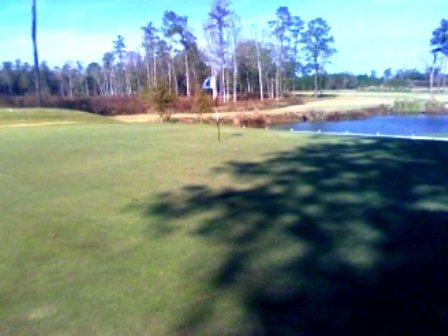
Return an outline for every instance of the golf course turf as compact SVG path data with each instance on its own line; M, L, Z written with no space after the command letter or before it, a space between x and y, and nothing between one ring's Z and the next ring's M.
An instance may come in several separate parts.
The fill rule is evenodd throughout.
M218 143L216 127L194 125L77 123L34 127L0 127L0 335L411 335L443 335L448 329L448 169L447 143L439 142L297 135L285 132L224 127Z
M56 109L32 109L0 108L0 127L11 126L32 126L46 124L56 124L79 123L95 123L106 124L117 123L116 120L79 111Z

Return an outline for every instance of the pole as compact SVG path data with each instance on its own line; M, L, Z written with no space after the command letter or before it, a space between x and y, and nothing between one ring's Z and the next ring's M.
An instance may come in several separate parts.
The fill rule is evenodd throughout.
M218 141L220 141L220 122L219 113L217 109L215 109L216 117L217 126L218 130Z

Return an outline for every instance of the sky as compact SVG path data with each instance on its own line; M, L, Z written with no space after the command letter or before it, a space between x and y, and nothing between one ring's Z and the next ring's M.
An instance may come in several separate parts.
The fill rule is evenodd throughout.
M424 69L425 63L431 59L427 49L433 31L443 18L448 19L448 0L279 0L232 0L232 8L241 18L246 27L257 23L261 28L267 21L275 19L276 8L287 5L292 15L299 15L305 22L321 17L328 23L335 40L334 46L338 51L326 69L330 72L348 72L356 74L369 74L373 69L381 76L385 69ZM168 9L180 15L186 15L192 28L201 36L201 24L206 19L210 8L211 0L36 0L38 13L37 34L40 61L47 61L51 67L61 66L67 61L81 61L86 65L92 62L100 62L104 53L111 50L117 35L123 35L128 50L137 50L142 44L142 27L152 22L157 26L161 26L163 14ZM0 0L0 62L20 59L24 62L32 63L31 22L31 0Z

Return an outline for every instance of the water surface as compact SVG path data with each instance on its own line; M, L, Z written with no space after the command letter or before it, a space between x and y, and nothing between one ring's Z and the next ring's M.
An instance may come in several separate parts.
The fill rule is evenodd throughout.
M358 120L331 121L295 123L279 125L272 127L275 129L302 131L340 133L350 133L372 135L380 134L383 135L408 136L448 136L448 115L439 116L414 115L410 116L379 116Z

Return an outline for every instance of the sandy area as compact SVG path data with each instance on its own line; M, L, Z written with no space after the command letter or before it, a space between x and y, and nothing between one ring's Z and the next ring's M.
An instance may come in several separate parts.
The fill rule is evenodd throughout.
M423 92L401 93L386 93L346 91L337 91L335 92L324 92L324 94L335 95L335 97L320 99L322 100L312 101L304 105L297 105L276 109L259 111L265 114L280 114L288 112L315 111L329 112L332 111L345 111L360 108L374 107L381 105L393 105L395 100L414 99L423 100L427 100L431 98L431 94ZM117 116L112 118L120 121L133 123L138 122L158 122L158 116L151 114L141 114L143 115L121 116ZM170 116L173 118L194 118L198 116L190 113L180 113ZM443 94L438 94L434 97L441 102L448 103L448 93ZM219 115L223 117L228 117L236 114L238 112L223 112ZM209 116L214 118L214 114Z

